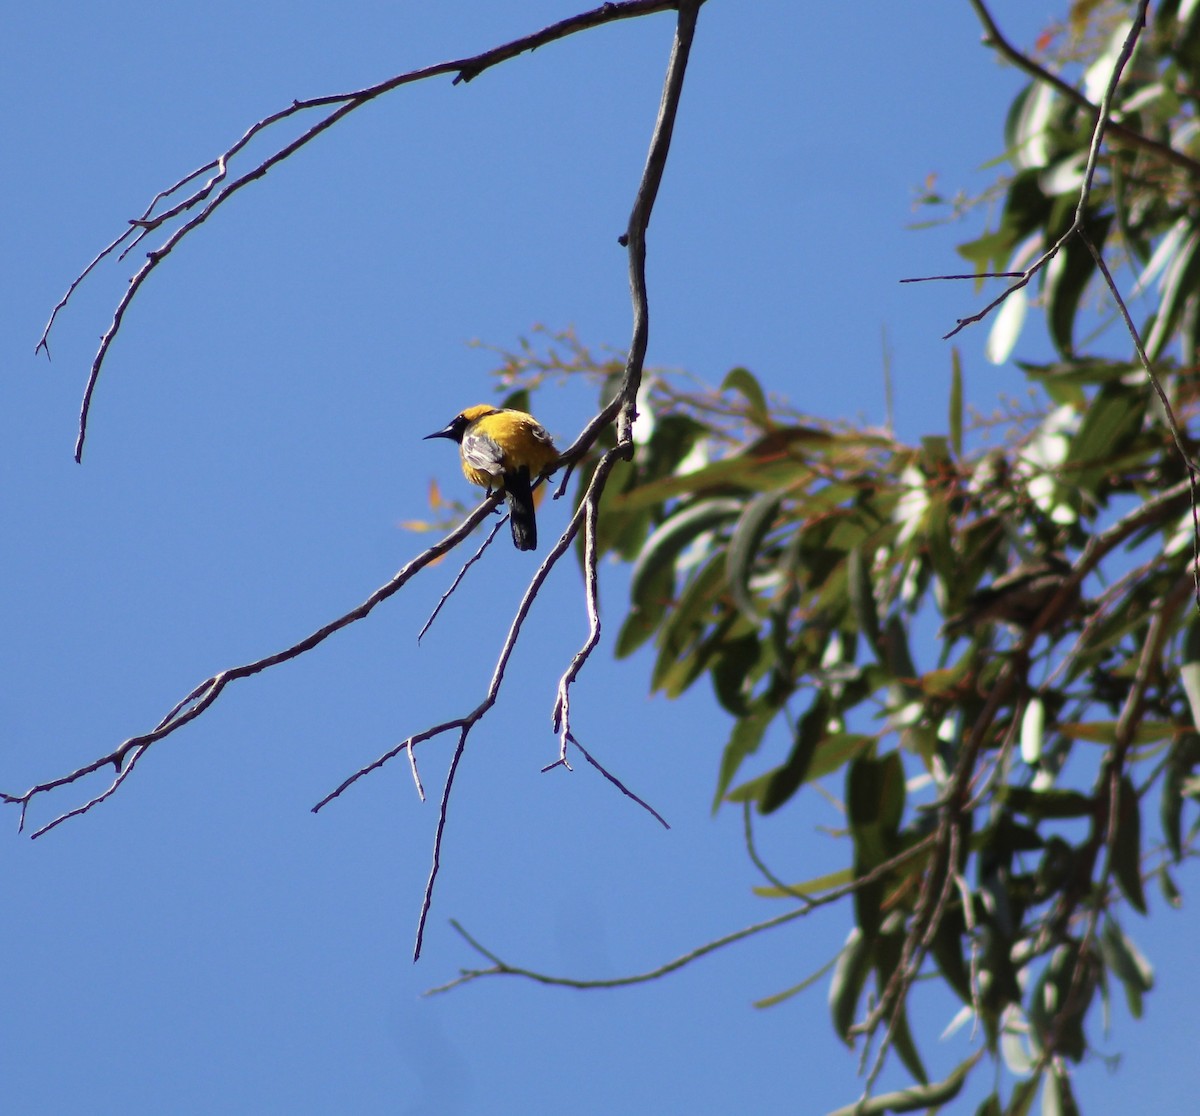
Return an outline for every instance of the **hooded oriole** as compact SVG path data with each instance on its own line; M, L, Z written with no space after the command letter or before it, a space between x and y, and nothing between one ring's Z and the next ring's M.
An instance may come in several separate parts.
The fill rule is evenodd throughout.
M446 438L459 443L463 473L470 482L491 491L502 485L508 507L514 544L518 550L534 550L538 541L531 484L536 478L551 471L559 455L548 433L530 414L514 409L503 409L479 403L462 411L444 428L425 438Z

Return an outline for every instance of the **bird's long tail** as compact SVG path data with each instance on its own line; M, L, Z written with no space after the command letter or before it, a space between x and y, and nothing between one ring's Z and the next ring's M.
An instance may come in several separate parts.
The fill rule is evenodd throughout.
M522 468L506 475L504 479L506 500L509 512L512 535L514 544L518 550L527 551L535 550L537 545L537 531L531 482L528 468Z

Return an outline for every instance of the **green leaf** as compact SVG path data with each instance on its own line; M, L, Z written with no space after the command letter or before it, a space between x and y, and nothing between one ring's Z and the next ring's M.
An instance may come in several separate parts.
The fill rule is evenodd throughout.
M649 441L638 449L637 464L639 481L643 484L674 473L680 463L700 440L708 436L709 429L695 419L679 414L666 414L661 416L656 416L653 434Z
M907 638L907 629L903 620L898 614L892 613L885 624L884 637L885 658L883 664L894 678L901 681L915 680L919 675L910 653Z
M1193 725L1200 730L1200 622L1194 616L1187 629L1183 650L1183 661L1180 667L1181 679L1192 716Z
M1008 1106L1005 1110L1005 1116L1028 1116L1037 1093L1038 1087L1041 1081L1041 1077L1033 1077L1027 1080L1019 1082L1014 1086Z
M823 448L837 440L836 436L816 427L790 427L771 431L738 453L691 472L662 477L625 490L604 504L623 514L648 507L655 507L672 498L700 494L728 494L730 490L753 492L774 490L788 484L811 481L811 469L805 462L803 451L806 447Z
M847 561L848 588L851 605L858 628L864 634L872 648L878 649L880 645L880 632L876 605L868 562L864 558L861 547L855 546L849 553Z
M688 582L675 605L666 616L659 629L657 641L660 650L652 672L651 691L661 691L671 698L683 692L703 668L705 660L696 661L700 638L707 627L718 619L714 614L714 603L720 596L723 586L723 555L717 553Z
M771 658L771 652L760 640L757 631L750 631L737 638L724 640L711 662L709 673L718 700L724 709L736 717L745 716L750 710L748 699L750 686L760 672L760 663Z
M1183 847L1182 832L1182 819L1184 774L1176 763L1169 761L1164 772L1160 794L1160 822L1167 847L1175 863L1179 863L1182 858Z
M911 1032L908 1020L906 1005L900 1007L893 1026L892 1038L893 1046L904 1065L911 1075L924 1085L928 1083L928 1076L921 1059ZM904 1111L898 1108L893 1111Z
M826 736L819 742L809 762L805 782L813 782L837 770L869 747L875 740L874 736L854 733L834 733ZM726 796L732 802L759 801L781 768L776 768L737 787Z
M1116 744L1116 721L1110 721L1080 723L1061 723L1057 726L1060 733L1070 739L1081 740L1107 746ZM1134 729L1133 744L1143 745L1173 738L1179 727L1168 721L1143 721Z
M1145 336L1145 349L1151 361L1157 362L1174 334L1187 298L1200 287L1200 229L1194 229L1178 252L1172 256L1164 271L1160 286L1161 293L1153 325Z
M634 607L646 607L654 604L661 574L665 568L674 578L675 564L680 554L701 535L734 519L742 510L742 502L732 498L704 500L693 504L671 516L654 531L643 548L632 572L630 595Z
M1007 231L999 230L994 232L987 233L974 240L956 246L956 252L967 261L974 264L976 274L1000 271L1012 247L1012 237ZM976 284L977 290L982 284L982 280L977 280Z
M968 967L963 955L962 945L967 933L962 907L957 905L947 908L937 927L931 946L933 957L947 983L965 1004L972 1004L973 1000Z
M1052 1076L1046 1084L1044 1096L1048 1095L1054 1098L1055 1107L1053 1111L1059 1116L1079 1116L1079 1110L1074 1097L1069 1076L1064 1072L1059 1072L1052 1070ZM1043 1101L1043 1113L1046 1114L1046 1105Z
M501 408L509 408L528 412L532 410L529 390L525 388L518 388L504 397L500 405Z
M738 520L726 552L726 575L734 601L744 616L756 624L760 618L750 584L763 541L770 530L783 497L782 491L758 495L746 505Z
M775 770L768 781L759 804L760 811L764 814L769 814L785 803L807 779L811 763L817 748L827 735L832 703L827 691L821 691L811 706L800 719L796 731L792 750L785 764Z
M1001 224L1008 236L1009 251L1018 243L1042 228L1049 222L1053 204L1043 191L1040 184L1041 173L1039 168L1020 171L1010 183ZM1034 87L1030 84L1014 102L1014 108L1033 92Z
M1095 803L1093 799L1077 791L1048 788L1044 790L1036 790L1031 787L1013 786L1005 792L1008 805L1012 810L1038 820L1050 818L1057 819L1087 817L1095 814Z
M1048 390L1052 383L1069 384L1077 388L1125 380L1133 373L1138 373L1139 369L1128 361L1117 361L1093 357L1076 357L1069 360L1061 360L1043 364L1021 361L1016 361L1017 366L1030 377Z
M874 1096L831 1112L827 1116L883 1116L888 1113L905 1113L932 1110L953 1100L958 1096L970 1071L980 1059L982 1052L977 1052L964 1061L942 1081L915 1086ZM987 1109L980 1109L980 1116L994 1116ZM994 1115L999 1116L998 1100Z
M829 1000L835 1033L849 1046L854 1047L850 1030L854 1023L858 1003L871 968L873 949L870 942L858 928L852 928L838 957L830 987Z
M888 932L880 935L875 943L874 962L877 986L880 995L891 982L903 959L905 932ZM905 1002L899 1002L892 1024L892 1044L903 1063L913 1077L923 1084L928 1083L928 1077L921 1061L909 1028Z
M854 844L854 867L856 878L860 879L886 860L896 850L898 822L903 809L904 791L902 764L898 753L894 751L879 759L862 754L850 763L847 774L847 815ZM866 937L873 938L878 934L884 918L883 904L886 894L886 881L878 879L861 886L854 893L855 917Z
M746 757L756 752L769 725L778 712L778 708L763 706L736 721L723 753L716 792L712 808L715 813L738 769ZM738 801L746 800L740 797Z
M964 410L961 354L957 346L951 349L951 384L949 404L949 418L950 442L955 457L961 460L963 449L963 422Z
M1000 1098L997 1092L993 1092L980 1104L976 1110L975 1116L1003 1116Z
M1075 319L1081 297L1096 268L1095 260L1083 239L1076 235L1068 241L1047 267L1045 289L1048 316L1052 339L1060 352L1067 358L1073 355L1073 331ZM1084 231L1099 251L1103 247L1112 223L1112 215L1098 217L1091 215L1085 218Z
M856 849L862 856L867 870L880 864L892 854L893 842L903 810L905 792L902 764L898 751L891 751L882 757L860 756L852 762L848 770L847 807L848 820L855 837Z
M1142 1018L1142 996L1154 987L1154 974L1152 966L1130 938L1124 933L1114 917L1108 915L1100 939L1101 953L1107 967L1122 982L1131 1014L1135 1018Z
M1056 948L1030 995L1029 1018L1035 1028L1040 1048L1066 1057L1077 1063L1082 1060L1087 1046L1083 1028L1083 1020L1095 990L1095 973L1084 961L1078 942Z
M721 383L720 388L722 392L732 389L740 393L746 400L749 406L749 416L757 425L765 427L769 424L769 411L765 395L756 378L744 367L735 367L728 372Z
M1145 415L1146 397L1144 393L1131 392L1124 384L1110 384L1101 388L1085 412L1079 430L1071 440L1062 472L1081 487L1094 492L1111 471L1113 459L1123 453L1141 429Z
M1141 873L1141 838L1140 803L1129 776L1125 774L1120 781L1117 807L1118 813L1112 853L1114 874L1121 889L1133 907L1144 915L1147 911Z
M674 591L674 567L669 563L661 563L645 571L637 584L638 599L633 602L618 634L614 651L617 658L626 658L653 636L673 599Z
M778 993L754 1002L753 1006L760 1009L772 1007L805 991L825 975L837 963L838 957L836 956L798 984Z
M794 898L798 895L817 895L835 888L844 887L854 879L851 869L847 868L819 876L800 883L788 885L787 890L772 886L757 886L753 888L754 894L764 898Z

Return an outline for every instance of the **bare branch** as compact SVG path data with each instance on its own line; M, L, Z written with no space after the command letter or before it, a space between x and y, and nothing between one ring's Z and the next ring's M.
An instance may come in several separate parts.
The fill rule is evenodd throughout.
M423 943L424 931L431 905L434 885L440 866L440 856L452 786L459 762L464 752L470 726L465 726L462 730L449 767L439 808L439 815L434 844L431 868L424 892L418 923L414 947L413 962L419 960Z
M502 975L523 977L541 984L582 989L618 988L656 980L726 946L751 936L793 921L807 913L807 908L790 911L765 921L748 926L698 947L657 968L637 974L609 979L589 980L555 976L507 964L472 938L457 921L451 919L450 924L471 946L494 964L492 968L480 970L460 969L460 976L447 983L427 990L424 995L428 996L443 992L481 977Z
M393 577L355 608L323 626L289 647L243 665L224 670L204 680L172 708L151 731L126 740L111 752L65 775L33 786L20 794L0 793L0 802L21 805L23 823L26 806L37 797L78 781L111 764L121 776L108 791L81 807L60 815L30 835L37 837L107 798L151 745L170 735L197 717L211 706L230 682L253 676L297 657L314 648L336 632L365 617L378 605L395 594L415 575L466 537L495 507L499 499L497 495L485 499L457 528L402 567Z
M184 238L243 187L265 176L272 167L282 162L353 111L400 86L443 75L454 74L453 84L469 82L487 69L549 43L601 25L681 7L677 0L621 0L605 4L479 54L415 69L355 91L300 100L256 122L222 154L155 195L145 212L105 249L76 278L53 311L36 349L49 351L48 338L58 314L87 275L136 228L133 245L174 218L206 204L170 234L159 247L147 253L146 261L129 281L93 359L81 405L74 459L81 461L92 397L107 353L122 324L124 314L148 277ZM283 145L241 176L227 183L228 165L256 135L295 115L319 109L332 109L300 136ZM154 214L155 207L210 170L216 172L200 187L162 213ZM681 6L691 10L690 27L694 27L696 10L704 0L694 0ZM647 216L654 200L652 192L645 207ZM681 27L689 21L680 18Z
M462 581L470 567L478 561L496 536L500 528L508 520L506 515L500 519L492 528L474 555L465 562L450 586L445 592L419 632L417 638L418 645L433 624L443 607Z
M568 742L571 736L570 717L570 688L598 643L601 629L599 614L596 530L598 514L599 496L607 482L607 476L619 456L614 453L605 455L593 476L592 489L597 491L596 499L586 498L581 508L584 512L584 568L586 605L589 624L588 636L560 679L552 717L554 731L560 734L560 747L559 762L565 765ZM599 486L595 483L602 469L604 475L599 477Z
M572 734L570 741L582 754L587 762L592 766L607 780L619 789L621 793L635 802L648 812L666 829L671 828L668 822L648 803L628 789L625 785L598 762ZM565 765L565 761L559 760L542 770L547 771L561 764Z

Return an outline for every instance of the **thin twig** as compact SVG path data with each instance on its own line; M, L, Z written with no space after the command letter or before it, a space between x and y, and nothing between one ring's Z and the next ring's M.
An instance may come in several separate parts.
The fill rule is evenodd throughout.
M465 726L462 730L449 767L441 799L432 857L431 868L423 895L415 940L413 959L414 963L418 962L421 952L425 927L431 906L435 881L440 867L440 857L451 791L458 765L464 752L470 726Z
M582 744L572 735L570 741L581 753L587 762L627 797L634 801L653 816L666 829L672 828L661 814L640 797L631 791L592 756Z
M474 940L457 921L451 920L450 924L470 945L493 963L493 968L482 970L460 970L460 976L445 984L428 989L424 994L428 996L443 992L481 977L497 975L520 976L545 985L585 989L618 988L656 980L722 948L751 936L793 921L807 913L806 909L797 909L746 927L700 946L652 970L627 976L608 979L588 980L566 977L559 977L507 964Z
M589 625L587 639L573 658L560 679L552 715L553 729L560 735L559 762L566 765L568 741L571 737L570 716L570 689L599 641L601 630L599 612L596 532L599 500L586 499L583 504L585 599ZM597 468L597 475L603 468L604 476L600 477L600 492L607 481L607 476L619 458L617 454L611 453L604 456Z
M443 607L460 584L470 567L478 561L496 536L501 526L506 522L508 517L504 516L495 523L476 552L465 562L449 587L443 594L418 634L417 639L418 644L433 624Z
M1019 271L1004 271L1002 272L987 272L963 274L945 274L903 278L898 281L902 283L914 283L947 280L975 280L987 278L1020 278L1026 273Z
M470 936L456 920L450 920L451 925L472 947L494 964L492 968L481 970L460 970L460 976L445 984L426 990L425 995L440 993L482 977L501 975L521 976L541 984L584 989L616 988L652 981L677 970L728 945L806 916L815 909L837 901L865 886L872 884L933 844L935 837L931 835L856 880L809 900L806 905L707 942L654 969L623 977L590 980L553 976L533 970L509 965Z

